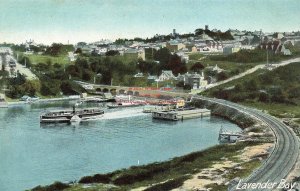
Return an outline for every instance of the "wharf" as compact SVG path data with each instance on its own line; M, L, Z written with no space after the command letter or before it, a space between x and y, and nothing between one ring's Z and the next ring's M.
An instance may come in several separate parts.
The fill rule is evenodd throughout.
M181 120L193 118L198 118L202 117L209 116L211 115L211 111L207 109L203 109L187 108L183 108L185 109L180 109L168 111L160 111L154 112L152 113L152 117L155 119L159 119L176 121Z

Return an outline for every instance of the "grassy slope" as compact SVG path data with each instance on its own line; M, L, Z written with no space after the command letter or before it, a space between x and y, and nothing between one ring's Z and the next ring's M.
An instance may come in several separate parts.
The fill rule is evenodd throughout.
M27 55L29 58L32 64L42 63L46 63L50 61L51 61L51 63L65 64L70 63L70 62L67 56L65 55L54 56L44 55L33 54L31 55Z
M203 93L205 96L215 97L214 92L218 91L218 89L225 89L231 87L233 87L238 84L242 84L248 82L252 80L256 80L258 84L258 89L267 89L273 86L279 85L283 90L289 89L290 86L299 85L296 82L290 83L290 80L287 80L286 76L291 75L291 73L287 74L283 72L278 72L279 68L269 72L265 70L259 70L254 73L250 75L245 76L239 79L226 83L219 87L215 87ZM286 113L290 113L294 115L294 117L300 118L300 111L299 107L300 101L300 97L294 98L291 100L297 104L297 105L288 104L284 103L268 102L259 102L257 98L240 101L238 103L248 106L268 111L272 115L279 117L283 117ZM295 74L300 73L300 63L294 63L287 66L281 67L281 71L290 71ZM231 96L235 94L249 94L254 92L258 93L258 90L253 91L249 91L248 87L244 87L243 90L237 91L231 91L230 94ZM275 81L270 84L266 83L262 81L258 80L260 75L267 75Z

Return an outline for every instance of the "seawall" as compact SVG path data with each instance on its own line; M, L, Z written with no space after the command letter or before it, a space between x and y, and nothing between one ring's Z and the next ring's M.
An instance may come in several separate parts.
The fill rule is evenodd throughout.
M235 123L241 127L243 129L247 128L254 125L257 121L257 120L249 115L234 108L224 105L217 103L211 102L207 100L203 100L199 98L193 98L190 104L193 106L202 108L206 108L210 110L211 110L211 114L225 118Z

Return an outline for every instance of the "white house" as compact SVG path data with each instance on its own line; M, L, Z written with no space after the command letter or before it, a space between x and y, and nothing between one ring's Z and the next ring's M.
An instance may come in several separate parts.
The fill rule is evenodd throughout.
M75 54L72 52L68 52L68 57L71 62L72 62L76 60L76 54Z
M135 73L134 78L139 78L144 77L143 73L140 73L140 72L136 74Z
M283 53L285 55L292 55L291 51L289 49L285 48L284 44L281 49L281 53Z
M172 72L171 70L162 70L162 74L159 76L158 80L160 81L164 81L174 79L176 78Z
M208 82L208 81L204 79L204 73L199 74L195 72L196 73L190 73L188 72L182 75L178 75L177 80L179 81L183 81L184 83L184 85L189 85L193 88L191 89L203 89L207 86Z

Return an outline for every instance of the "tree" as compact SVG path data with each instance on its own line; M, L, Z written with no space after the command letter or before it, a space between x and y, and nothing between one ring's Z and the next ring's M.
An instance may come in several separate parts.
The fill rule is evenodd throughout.
M113 56L120 55L119 51L115 50L108 50L110 51L106 52L106 56Z
M300 98L300 86L296 87L294 87L288 90L288 92L289 98Z
M242 91L243 87L240 83L239 83L235 85L234 89L237 93L238 92Z
M250 80L247 84L246 82L247 86L246 88L251 91L256 91L258 88L258 84L256 80L254 79Z
M63 81L60 86L60 88L64 95L71 95L76 94L76 91L73 90L72 84L68 81Z
M46 49L45 54L48 54L52 56L58 56L60 53L62 46L62 44L58 43L53 43L51 46Z
M74 51L74 49L73 45L64 45L60 43L53 43L51 46L46 49L45 54L47 54L53 56L57 56L61 54L65 54L70 51Z
M202 63L198 62L195 63L195 65L194 63L190 69L195 72L199 72L204 69L204 65Z
M166 67L170 59L171 54L169 50L166 48L162 48L160 49L154 53L154 60L160 61L159 62L159 63L161 67L161 69L167 69Z
M75 51L76 54L82 54L82 49L81 48L77 48Z
M45 96L50 95L54 96L59 94L60 92L60 81L58 80L50 80L52 81L47 82L49 81L42 81L41 90L41 94Z
M172 55L171 54L167 67L167 69L172 70L172 72L176 75L180 73L186 73L187 69L185 65L186 64L181 62L181 58L176 54Z
M228 74L225 72L223 71L217 74L217 81L227 80L226 79L228 78Z
M40 90L40 82L37 80L28 80L21 86L23 86L25 94L28 94L30 96L35 96L36 92L39 92Z
M82 73L82 80L86 81L90 81L92 78L92 73L88 70L83 70Z
M89 69L89 65L86 59L78 58L75 62L75 66L79 67L77 68L85 69Z
M259 101L264 102L269 102L270 101L270 97L269 94L268 94L265 92L260 92L259 97Z
M195 30L195 35L202 35L204 32L205 31L201 28Z

